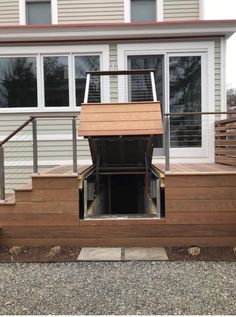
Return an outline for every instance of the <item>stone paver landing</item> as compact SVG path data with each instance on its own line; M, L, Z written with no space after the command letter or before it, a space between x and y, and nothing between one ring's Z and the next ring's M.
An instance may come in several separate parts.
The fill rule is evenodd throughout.
M169 259L164 248L160 248L155 247L149 248L136 247L128 248L94 248L90 247L88 248L82 248L77 260L80 261L122 261L120 260L127 261L164 261Z

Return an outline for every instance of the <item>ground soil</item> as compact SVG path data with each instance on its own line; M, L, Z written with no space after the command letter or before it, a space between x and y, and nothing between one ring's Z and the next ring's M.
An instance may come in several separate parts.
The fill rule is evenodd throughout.
M50 256L51 247L23 247L20 255L11 255L9 252L9 247L4 246L0 246L0 263L38 263L61 262L74 262L76 261L81 250L81 248L71 247L61 247L61 251L60 254L54 256ZM192 256L188 254L188 247L173 247L171 248L165 248L170 261L219 261L236 262L236 254L233 252L233 248L227 247L220 247L216 248L210 247L202 247L200 255Z
M232 247L203 247L201 248L201 252L198 256L193 256L188 254L188 248L190 247L174 247L170 248L166 248L166 250L168 257L170 261L219 261L236 262L236 255L234 252Z
M9 252L9 247L4 246L0 246L0 263L19 262L23 263L28 262L34 263L49 262L72 262L76 261L79 254L81 250L81 248L69 247L61 247L61 251L60 254L54 256L50 256L50 253L51 247L23 247L20 255L11 255Z

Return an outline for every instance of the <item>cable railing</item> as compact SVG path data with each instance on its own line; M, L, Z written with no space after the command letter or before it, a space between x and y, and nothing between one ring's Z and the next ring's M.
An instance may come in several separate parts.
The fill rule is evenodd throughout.
M203 147L203 142L207 142L204 138L209 137L209 133L211 133L210 138L213 143L214 143L216 137L216 143L218 142L219 134L215 134L214 126L218 127L217 123L220 117L224 116L235 115L236 112L174 112L170 113L165 113L163 117L164 117L164 145L165 167L165 171L169 172L171 171L170 154L170 149L173 148L183 149L184 148L191 149L195 149ZM229 144L231 150L236 157L236 148L235 133L234 136L234 141Z
M77 141L77 113L72 113L68 114L51 114L33 115L16 129L8 136L0 142L0 200L5 202L6 194L12 193L16 186L21 184L20 179L18 183L16 175L23 169L27 170L24 174L24 181L32 175L32 173L39 174L39 167L44 169L59 165L55 162L53 163L54 156L58 154L59 150L63 151L65 144L58 137L59 130L55 135L55 125L52 124L51 120L61 121L60 122L58 130L62 129L63 123L65 129L61 131L61 133L66 142L66 149L63 153L64 156L73 156L68 162L72 163L73 169L73 173L78 174L77 159L78 154ZM10 175L14 173L14 178ZM50 164L48 163L50 158L51 160Z
M109 71L95 71L87 72L84 100L84 104L91 103L125 103L132 102L157 101L156 87L155 82L155 78L154 74L155 70L151 69L142 69L138 70Z

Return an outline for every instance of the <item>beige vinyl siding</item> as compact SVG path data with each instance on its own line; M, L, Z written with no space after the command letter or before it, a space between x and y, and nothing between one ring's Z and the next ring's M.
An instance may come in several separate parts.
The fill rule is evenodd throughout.
M41 170L55 166L55 161L59 162L68 162L65 164L72 164L72 141L71 120L63 119L50 119L44 120L40 119L38 122L38 154L40 170ZM4 145L5 159L6 171L5 169L6 187L8 193L16 187L30 181L32 170L33 155L32 153L31 124L26 127L11 140ZM23 114L0 114L0 140L7 136L24 122L28 119L29 115ZM77 144L78 148L78 153L77 151L78 161L91 160L90 151L87 140L85 139L79 139Z
M216 40L215 41L215 110L217 111L221 111L221 43L220 39Z
M111 76L110 81L110 94L111 102L118 102L118 80L117 76ZM109 49L110 65L110 69L112 70L116 70L117 68L117 45L115 44L110 44Z
M0 25L14 25L19 24L19 0L0 0Z
M58 19L59 23L88 23L111 22L124 22L124 0L101 0L103 1L97 0L58 0Z
M195 20L200 18L200 3L199 5L200 0L163 0L163 11L164 20L168 21L181 20Z

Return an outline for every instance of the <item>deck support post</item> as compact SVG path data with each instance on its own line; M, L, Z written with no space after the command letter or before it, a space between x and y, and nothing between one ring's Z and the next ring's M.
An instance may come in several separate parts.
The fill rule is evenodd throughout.
M0 146L0 201L4 201L5 199L5 179L4 162L4 150L3 146Z
M36 118L33 118L32 121L32 128L33 144L33 173L38 174L38 149L37 132L37 123Z
M167 115L165 117L165 133L164 137L165 143L165 169L166 171L170 171L170 117L171 116Z
M73 146L73 173L77 174L78 173L77 162L77 132L76 121L76 117L73 117L72 120L72 130Z

